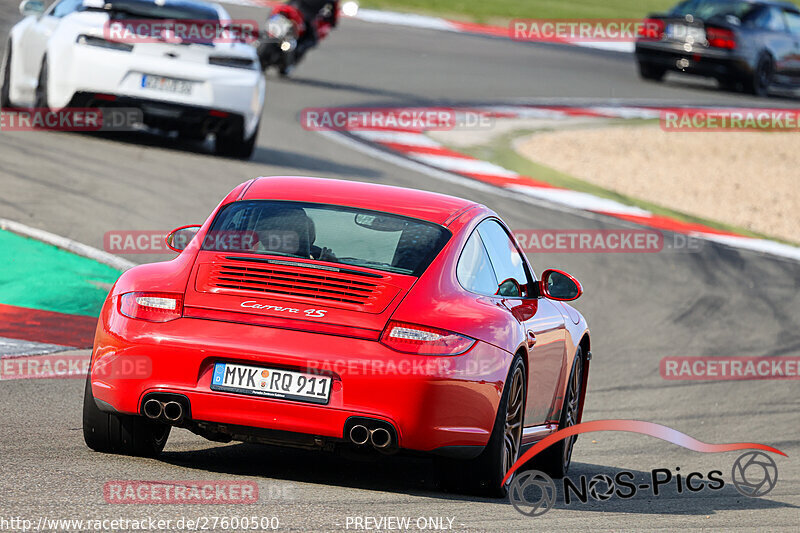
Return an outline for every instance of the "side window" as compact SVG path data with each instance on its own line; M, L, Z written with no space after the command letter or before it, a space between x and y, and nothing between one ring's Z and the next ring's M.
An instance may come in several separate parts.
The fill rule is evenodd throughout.
M477 227L485 245L497 279L501 283L510 278L515 279L522 287L528 283L528 276L524 264L523 258L516 248L512 239L502 226L494 220L487 220Z
M487 253L479 234L476 230L468 240L462 253L457 266L457 277L461 285L467 290L480 294L493 295L497 292L498 284Z
M765 7L755 16L754 23L755 27L770 31L785 32L786 28L784 22L781 11L773 7Z
M800 14L790 11L785 11L786 20L790 31L795 37L800 37Z
M83 0L60 0L54 5L49 14L49 15L57 18L61 18L74 12L80 8L83 4Z

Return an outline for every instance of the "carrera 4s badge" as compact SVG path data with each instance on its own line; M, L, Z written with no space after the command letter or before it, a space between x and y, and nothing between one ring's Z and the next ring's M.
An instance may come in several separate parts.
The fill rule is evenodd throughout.
M265 304L260 304L256 301L247 301L241 303L240 306L246 308L273 310L279 312L299 314L301 312L308 317L324 317L328 310L323 310L311 308L302 310L295 308L284 307Z

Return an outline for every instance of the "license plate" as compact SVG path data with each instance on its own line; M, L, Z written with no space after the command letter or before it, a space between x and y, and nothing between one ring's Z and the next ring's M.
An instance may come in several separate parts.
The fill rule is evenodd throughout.
M210 389L219 391L323 404L327 404L330 396L331 378L317 375L277 369L218 362L215 366Z
M147 75L143 75L141 85L144 88L186 95L191 95L193 83L189 81L170 78L159 76Z
M705 29L681 24L670 24L666 27L665 32L668 38L680 41L696 43L703 43L706 39Z

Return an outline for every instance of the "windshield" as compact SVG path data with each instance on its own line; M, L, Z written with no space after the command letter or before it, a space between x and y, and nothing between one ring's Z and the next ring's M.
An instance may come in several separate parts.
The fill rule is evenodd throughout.
M385 213L331 205L276 201L245 201L230 204L218 214L202 244L203 250L254 253L312 259L418 276L423 272L449 239L450 233L444 228L432 223Z
M682 16L690 14L700 19L709 19L718 16L723 16L732 15L741 18L755 7L753 3L744 1L716 0L689 0L688 2L684 2L675 7L670 13L672 15Z
M208 4L178 0L161 1L157 2L146 0L113 0L104 4L99 3L97 8L93 4L81 6L80 10L99 10L112 12L115 19L144 19L209 20L214 21L219 19L218 14L212 5Z

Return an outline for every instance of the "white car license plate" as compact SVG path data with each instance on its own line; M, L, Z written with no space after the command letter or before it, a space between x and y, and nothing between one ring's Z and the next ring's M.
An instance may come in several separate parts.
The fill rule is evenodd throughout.
M143 75L141 85L144 88L167 92L175 93L185 95L191 95L193 83L189 81L159 76L147 75Z
M680 41L698 43L705 42L706 38L705 29L681 24L668 24L665 31L668 38Z
M227 363L216 362L210 388L215 391L219 391L299 401L323 404L327 404L330 396L331 378L314 374L309 374L285 370Z

